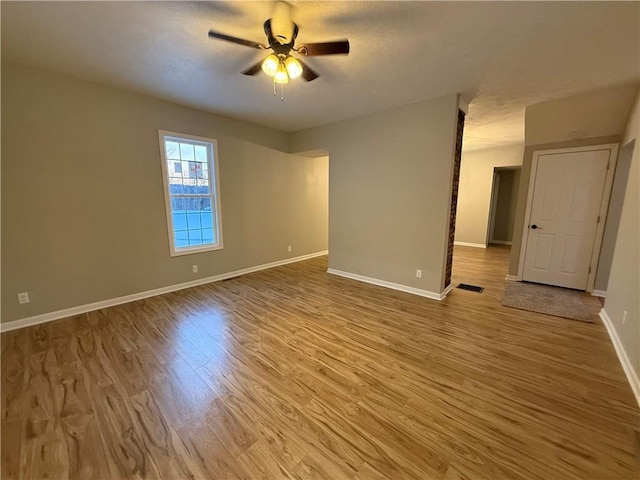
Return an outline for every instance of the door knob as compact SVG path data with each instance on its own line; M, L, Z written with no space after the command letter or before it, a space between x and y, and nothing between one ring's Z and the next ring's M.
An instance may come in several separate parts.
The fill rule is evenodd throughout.
M530 226L530 228L535 230L536 229L541 229L541 227L540 227L535 224L534 224Z

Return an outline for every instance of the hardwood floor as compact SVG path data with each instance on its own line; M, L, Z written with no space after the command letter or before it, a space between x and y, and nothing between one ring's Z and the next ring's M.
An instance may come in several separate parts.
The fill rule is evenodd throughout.
M41 325L2 334L2 479L39 479L184 478L229 479L500 479L638 479L640 475L640 412L603 326L501 307L508 248L478 249L456 246L453 281L485 286L482 294L455 289L445 301L438 302L330 275L323 257Z

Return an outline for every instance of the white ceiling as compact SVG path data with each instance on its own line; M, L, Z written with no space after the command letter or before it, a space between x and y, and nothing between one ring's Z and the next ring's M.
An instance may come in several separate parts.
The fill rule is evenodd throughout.
M272 96L272 82L264 74L248 78L239 72L259 60L264 52L207 38L208 29L265 43L262 22L272 14L273 3L265 2L2 2L2 59L22 63L92 81L109 84L286 131L294 131L457 92L471 102L465 133L465 150L523 142L525 105L617 84L640 81L640 3L636 2L327 2L294 1L294 19L300 27L297 44L348 38L352 48L349 56L316 57L305 59L322 77L308 84L298 79L285 87L285 103Z

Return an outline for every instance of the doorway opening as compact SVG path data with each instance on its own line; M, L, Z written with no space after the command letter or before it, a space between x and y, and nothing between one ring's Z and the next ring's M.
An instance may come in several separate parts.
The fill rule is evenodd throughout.
M514 166L512 167L496 167L494 168L489 219L487 227L487 245L511 245L512 243L516 212L516 205L520 180L521 166Z

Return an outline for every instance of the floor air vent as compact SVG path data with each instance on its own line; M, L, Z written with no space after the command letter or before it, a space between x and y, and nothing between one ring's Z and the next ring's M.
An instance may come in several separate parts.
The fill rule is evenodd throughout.
M465 290L481 293L484 289L483 287L472 285L461 283L456 287Z

